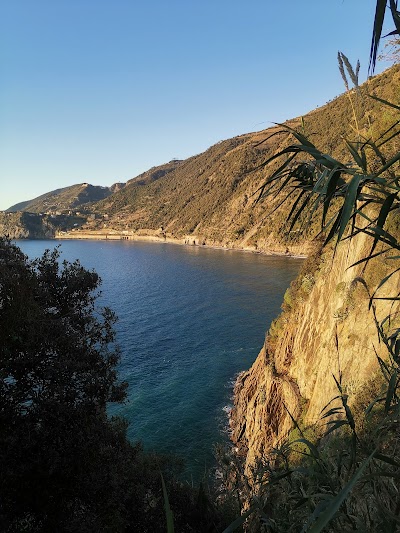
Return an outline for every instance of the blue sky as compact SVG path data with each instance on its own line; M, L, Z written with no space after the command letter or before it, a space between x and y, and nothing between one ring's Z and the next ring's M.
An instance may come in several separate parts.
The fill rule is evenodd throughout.
M375 0L289 0L283 3L272 0L152 0L0 0L0 151L1 209L57 188L83 182L104 185L127 180L152 167L175 158L185 158L201 152L219 140L268 127L272 121L278 122L303 114L344 91L336 61L337 50L343 51L354 64L360 58L362 81L366 78ZM386 66L378 63L378 72Z

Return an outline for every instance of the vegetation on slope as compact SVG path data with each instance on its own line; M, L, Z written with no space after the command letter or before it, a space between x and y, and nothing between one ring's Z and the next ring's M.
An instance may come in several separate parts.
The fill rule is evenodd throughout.
M218 143L203 153L181 162L170 172L156 181L143 186L132 181L122 190L96 205L96 212L110 216L106 227L135 230L145 229L156 230L162 227L168 235L179 237L190 235L197 235L208 244L218 244L241 247L249 246L263 250L274 243L289 244L299 239L298 231L287 232L286 216L292 205L280 206L284 193L275 197L263 198L256 204L256 192L266 178L261 164L272 155L290 143L290 134L277 126L264 131L241 136ZM352 130L348 120L351 108L348 96L344 94L321 108L313 111L304 117L304 126L308 136L322 152L329 153L340 160L346 157L345 137L351 136ZM360 90L376 93L383 99L395 100L400 74L400 69L396 67L368 81ZM382 112L376 101L364 98L358 119L365 133L384 127ZM314 236L319 229L316 221L314 226L308 228L303 240ZM293 119L288 125L300 131L304 128L301 119ZM389 122L392 111L388 108L385 120ZM299 230L298 224L293 230Z
M91 204L107 197L112 194L114 190L118 189L117 184L115 184L111 187L94 186L87 183L82 183L49 192L34 199L16 204L7 209L6 212L11 212L24 211L33 213L66 212L80 208L86 208Z
M351 319L353 335L362 335L362 327L351 313L358 305L357 299L363 296L370 308L370 315L375 327L375 341L365 332L363 349L375 354L378 372L370 377L354 399L351 380L357 381L358 376L346 374L340 363L341 344L337 326L335 349L331 355L339 372L333 376L337 390L335 397L329 398L321 413L319 425L307 425L307 397L296 413L267 396L268 411L279 409L278 423L283 423L283 416L291 418L293 430L288 439L282 440L273 448L269 445L245 471L241 461L235 456L222 456L221 464L225 466L227 487L236 489L242 515L237 524L246 524L247 530L275 532L286 531L304 532L337 531L394 532L400 529L398 488L400 479L399 430L400 396L400 301L399 284L400 237L399 118L400 107L398 96L394 101L380 100L380 104L390 111L392 119L389 125L377 124L378 132L374 136L368 127L368 136L357 123L357 114L352 112L353 133L346 143L348 150L347 158L335 158L319 150L309 138L299 132L291 131L294 141L287 149L277 153L282 165L264 184L260 194L275 195L280 188L293 186L294 206L288 217L289 226L298 216L310 220L318 209L322 211L323 258L333 265L346 246L357 249L359 255L352 255L356 276L350 285L340 281L336 288L344 304L334 316L338 324ZM296 321L297 308L304 308L303 303L314 292L320 266L318 261L313 270L304 271L285 296L284 313L272 326L266 344L264 374L268 371L274 375L274 353L279 339L289 338L286 355L290 361L291 321ZM382 26L386 3L378 0L372 54L373 61ZM357 84L355 90L348 89L349 100L358 98L357 76L343 54L339 58L345 63L348 76ZM400 15L394 2L389 7L396 27L400 31ZM353 358L359 361L363 354L353 351ZM263 401L259 392L256 400Z
M7 236L13 239L49 239L54 238L56 232L60 230L67 231L82 225L87 219L81 216L67 215L54 215L19 211L17 212L0 212L0 235Z
M115 378L115 365L118 353L113 345L112 314L109 310L95 313L93 292L99 284L96 274L83 270L79 263L59 265L57 253L48 253L38 261L29 262L11 242L0 241L1 389L0 459L2 466L0 520L4 531L151 531L163 529L161 485L151 460L126 441L124 424L117 420L109 420L106 415L106 402L123 400L124 388ZM244 494L252 499L252 505L227 532L239 527L250 517L252 531L259 527L266 531L397 531L400 523L398 487L399 477L400 347L397 303L400 296L396 293L385 297L394 306L383 320L376 320L377 333L387 352L385 358L379 357L382 377L370 383L364 397L352 406L340 374L336 378L338 392L335 405L328 404L324 410L329 429L322 434L313 435L293 419L296 433L289 442L272 451L256 468L254 481L239 474L235 493L241 505ZM282 139L280 154L301 155L302 161L292 159L282 165L260 192L294 184L292 208L284 223L295 226L292 221L312 221L304 210L308 203L313 214L320 206L328 218L319 217L325 231L325 246L331 246L334 255L343 239L351 240L362 234L370 237L370 246L360 262L374 279L370 287L380 290L397 274L400 247L398 238L400 201L399 152L395 149L398 133L395 125L386 128L377 123L356 128L358 137L347 142L349 164L342 155L328 156L300 132L287 130L274 137ZM180 531L218 527L215 514L201 522L209 506L200 493L197 507L193 508L193 496L173 481L168 487L169 501L176 502L175 523ZM298 299L307 297L313 287L313 276L304 276L285 297L286 313L292 313ZM373 257L383 257L388 269L381 278L367 269ZM262 195L257 208L274 205L277 196ZM373 317L381 293L375 291L369 296ZM361 129L379 128L373 142ZM400 111L400 105L385 101L390 113ZM386 2L377 1L377 14L385 10ZM397 9L391 3L395 23L400 27ZM270 350L274 350L274 325L270 337ZM240 176L246 176L247 164L240 165ZM240 150L243 145L239 142L231 150ZM290 143L289 134L295 135L295 144ZM259 147L260 160L266 155ZM295 203L301 194L304 201Z

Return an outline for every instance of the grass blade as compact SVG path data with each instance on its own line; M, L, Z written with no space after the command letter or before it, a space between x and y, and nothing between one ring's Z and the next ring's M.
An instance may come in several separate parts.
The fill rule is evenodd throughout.
M400 152L398 152L395 156L388 161L385 165L384 164L376 175L377 176L378 176L387 170L392 166L398 161L400 160Z
M397 110L398 111L400 111L400 106L399 106L388 101L378 97L374 95L367 95L371 98L383 104L393 108Z
M161 478L163 495L165 508L166 517L167 529L167 533L174 533L174 526L173 513L170 507L168 495L164 479L162 474L160 471Z
M324 437L325 437L334 431L341 427L345 425L349 425L350 424L346 421L348 420L335 420L337 421L328 422L328 424L331 424L331 427L328 429L324 435Z
M354 160L358 166L362 171L366 173L367 171L365 157L359 155L359 154L353 144L351 143L346 139L345 140L346 145Z
M376 7L374 22L370 54L370 59L368 71L371 76L375 68L379 44L382 33L382 29L385 15L386 5L386 0L377 0Z
M382 231L388 215L390 213L392 205L397 195L395 194L390 194L385 200L381 208L376 224L376 226L382 230ZM369 255L371 257L375 250L377 244L379 240L379 235L376 235L373 242Z
M361 477L369 463L375 455L376 451L375 449L368 458L363 463L349 482L345 486L331 501L323 513L319 515L318 519L310 529L308 533L318 533L322 532L326 525L333 519L343 502L347 498L357 482Z
M238 518L225 529L222 533L232 533L245 522L248 517L254 512L257 507L251 507L251 508Z
M360 182L363 176L357 173L351 180L348 186L343 207L343 210L341 214L340 225L337 238L338 243L341 239L347 226L350 219L353 214L354 208L357 198L357 194L360 184Z
M390 379L385 402L385 412L387 413L389 412L392 401L396 394L398 375L398 370L394 371Z

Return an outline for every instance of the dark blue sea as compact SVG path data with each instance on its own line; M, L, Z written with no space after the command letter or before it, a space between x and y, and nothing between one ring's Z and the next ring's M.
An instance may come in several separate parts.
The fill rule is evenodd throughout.
M147 450L178 454L186 460L186 479L199 479L204 471L213 464L213 444L226 439L227 415L231 401L232 385L237 373L249 368L260 350L267 328L280 311L284 292L299 270L301 259L160 243L87 241L18 241L18 245L31 258L41 255L44 250L61 244L62 258L72 261L78 258L87 269L95 269L102 278L101 304L111 307L118 314L117 335L122 354L119 369L120 378L129 382L128 402L122 406L110 406L110 413L125 416L130 423L128 433L131 440L141 440Z

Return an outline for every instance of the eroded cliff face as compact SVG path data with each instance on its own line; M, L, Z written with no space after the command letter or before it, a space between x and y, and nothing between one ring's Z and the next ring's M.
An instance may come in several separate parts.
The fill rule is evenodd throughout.
M7 236L12 239L25 239L46 238L50 238L54 237L54 232L45 230L50 228L45 228L39 215L19 212L0 212L0 235Z
M20 212L0 212L0 235L7 236L11 239L53 239L58 231L62 229L68 230L75 225L81 224L86 220L80 217L63 216L63 215L58 216L18 211Z
M338 379L341 372L344 387L349 396L349 402L354 401L369 381L379 374L377 354L384 356L385 351L379 341L373 313L369 308L368 290L373 292L379 283L395 266L393 261L376 258L369 262L367 267L363 264L350 267L365 256L371 244L363 234L351 240L342 242L334 255L332 249L312 257L286 294L282 314L272 325L263 347L251 369L238 377L234 393L234 408L231 415L232 438L249 467L286 439L294 425L288 412L305 427L320 420L322 409L339 393L332 375ZM381 288L379 296L397 293L400 285L400 277L396 274ZM389 303L384 300L376 300L376 317L381 321L389 312Z

